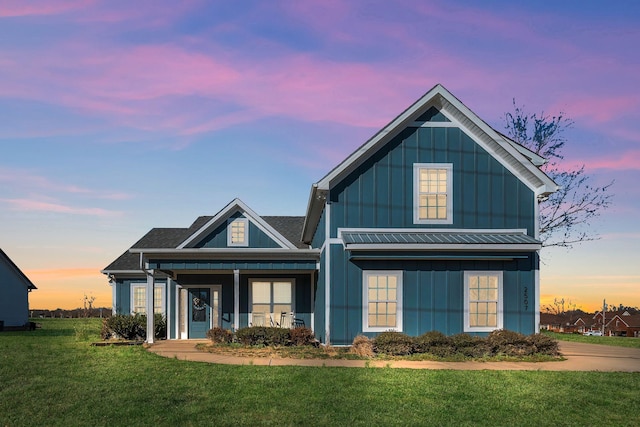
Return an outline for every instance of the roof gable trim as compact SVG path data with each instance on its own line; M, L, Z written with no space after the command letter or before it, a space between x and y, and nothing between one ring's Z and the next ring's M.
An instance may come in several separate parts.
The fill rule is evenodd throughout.
M219 226L225 222L234 214L239 211L246 215L247 219L274 241L282 248L287 249L296 249L296 247L244 203L240 199L236 198L211 219L179 245L178 244L177 249L184 249L193 247L198 242L205 237Z

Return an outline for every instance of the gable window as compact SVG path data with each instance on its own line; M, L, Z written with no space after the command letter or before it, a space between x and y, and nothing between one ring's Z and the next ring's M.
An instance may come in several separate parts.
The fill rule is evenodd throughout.
M248 246L248 220L245 218L237 218L229 221L227 230L228 230L227 238L228 246Z
M293 280L265 280L258 279L250 281L250 298L251 322L253 326L272 326L281 321L282 315L289 316L294 312L294 284Z
M452 215L453 211L452 206L452 164L430 163L419 163L414 165L414 223L419 224L452 224L453 220Z
M134 314L146 314L146 284L132 284L131 289L131 312ZM154 287L154 313L159 314L165 314L164 299L165 285L156 283Z
M381 332L391 330L402 331L402 271L383 271L365 270L363 273L363 332Z
M464 301L465 306L464 313L465 319L464 332L489 332L503 327L503 311L502 304L503 282L503 273L500 271L496 272L470 271L464 272L464 284L465 288Z

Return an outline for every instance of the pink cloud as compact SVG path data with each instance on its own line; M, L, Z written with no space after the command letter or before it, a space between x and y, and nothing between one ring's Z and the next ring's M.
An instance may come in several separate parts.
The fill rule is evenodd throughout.
M0 17L14 17L40 15L54 15L85 8L90 5L95 4L95 0L69 0L47 1L35 1L13 0L2 0L0 8Z
M56 213L105 217L110 217L123 215L121 212L107 210L100 208L83 208L73 207L56 203L45 202L41 201L26 199L0 199L1 202L4 202L10 205L12 209L20 211L32 211Z
M121 192L106 191L90 189L73 184L64 184L36 174L20 169L0 167L0 183L6 184L6 188L21 189L21 191L33 191L50 193L55 192L71 194L78 194L97 199L118 200L124 200L131 199L133 195Z
M589 169L608 169L620 171L623 170L640 170L640 150L631 150L619 153L615 158L608 156L601 156L595 159L590 159L586 162Z
M599 124L606 123L621 116L626 116L631 112L637 111L640 106L640 99L633 95L605 96L601 96L598 94L586 95L565 95L550 107L553 111L563 111L567 113L574 119L582 119L588 121L593 121Z

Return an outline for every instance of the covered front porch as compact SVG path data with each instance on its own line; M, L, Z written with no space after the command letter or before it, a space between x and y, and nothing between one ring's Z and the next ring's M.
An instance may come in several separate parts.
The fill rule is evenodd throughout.
M296 250L264 249L248 254L246 248L242 253L243 260L238 260L239 251L212 249L181 250L139 251L142 266L146 276L146 312L154 312L154 284L159 280L166 280L166 291L165 300L167 327L167 339L204 339L208 330L217 327L232 330L254 325L291 327L295 324L313 329L315 320L314 310L317 275L318 252L314 250ZM153 343L154 316L147 316L147 343Z

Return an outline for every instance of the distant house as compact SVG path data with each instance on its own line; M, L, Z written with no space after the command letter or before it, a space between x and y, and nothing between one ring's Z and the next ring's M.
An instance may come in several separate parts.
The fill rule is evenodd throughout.
M605 320L606 324L605 328L605 332L607 335L631 337L640 337L640 314L632 314L627 311L618 311L620 312L607 313Z
M28 325L29 311L29 304L28 297L30 292L37 288L5 253L1 248L0 250L0 329L16 329L24 327Z
M464 332L481 336L502 328L529 334L539 330L539 276L538 202L557 190L557 185L538 168L546 161L489 126L441 85L437 85L402 113L317 182L312 185L304 217L260 216L237 198L213 216L199 217L187 228L154 228L103 270L111 284L115 313L162 313L167 317L168 339L201 338L211 326L235 329L252 325L304 325L311 328L321 342L348 346L359 333L371 336L390 329L416 336L435 329L449 335ZM154 341L149 326L147 341Z

